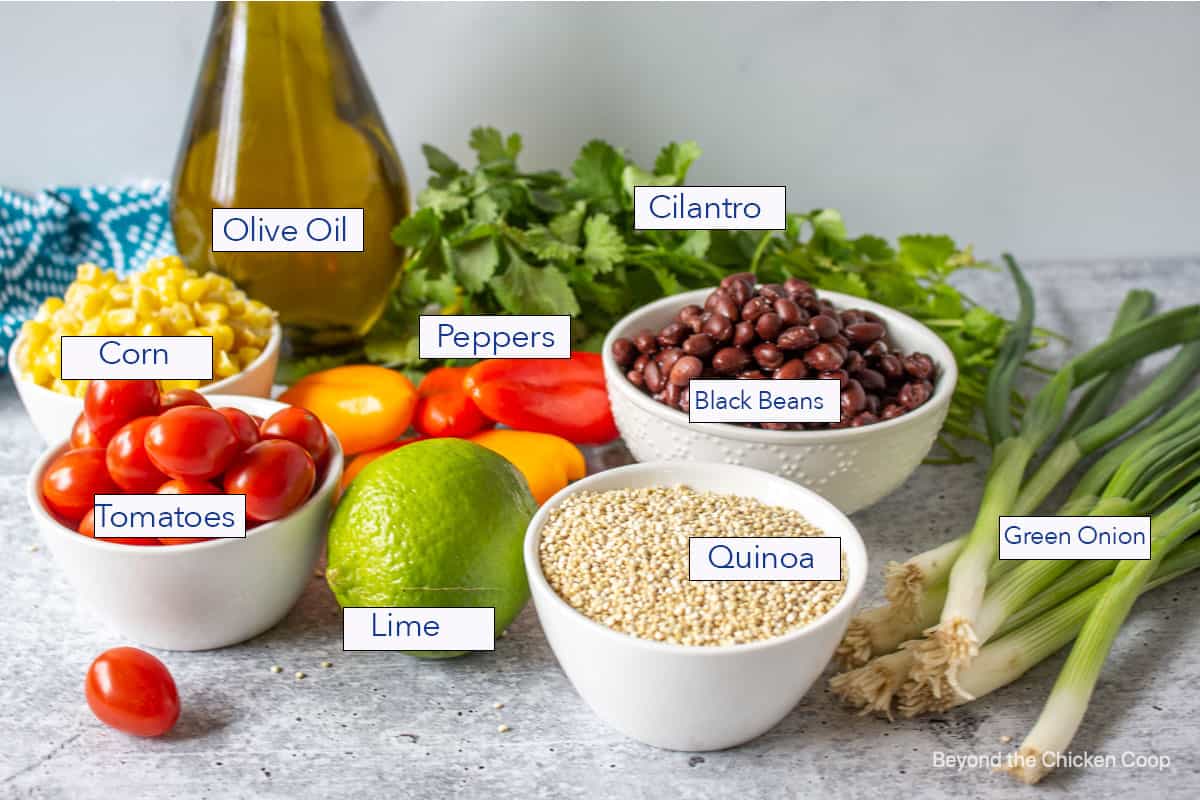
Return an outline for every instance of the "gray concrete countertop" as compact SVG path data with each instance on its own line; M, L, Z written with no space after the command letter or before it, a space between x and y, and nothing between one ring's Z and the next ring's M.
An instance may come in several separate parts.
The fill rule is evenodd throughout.
M1062 660L1055 657L1003 691L941 716L892 723L853 715L838 706L821 681L778 727L754 742L729 751L699 754L660 751L628 740L599 721L581 702L558 667L529 607L493 652L442 662L420 661L395 653L341 653L339 611L323 580L316 576L291 614L273 630L239 646L206 653L160 653L179 684L185 711L175 731L162 740L137 740L108 729L93 717L83 701L83 676L90 661L107 647L128 644L81 610L39 539L25 501L26 474L41 447L8 378L0 378L0 579L9 608L0 621L0 797L414 797L481 796L502 797L860 797L882 792L901 797L1058 796L1189 798L1200 796L1200 760L1194 752L1200 708L1200 629L1190 608L1200 600L1200 576L1188 576L1143 598L1118 640L1073 749L1098 754L1160 754L1172 759L1167 771L1090 768L1059 771L1038 788L1021 787L980 767L961 771L936 765L937 754L996 754L1011 751L1036 718ZM1037 265L1029 270L1040 302L1038 320L1084 344L1102 337L1125 290L1139 285L1156 291L1164 308L1200 296L1200 260ZM873 561L868 602L880 596L879 568L959 533L973 519L984 467L951 467L922 466L904 487L878 506L854 515ZM966 285L973 294L1011 309L1011 292L1002 275L974 275Z

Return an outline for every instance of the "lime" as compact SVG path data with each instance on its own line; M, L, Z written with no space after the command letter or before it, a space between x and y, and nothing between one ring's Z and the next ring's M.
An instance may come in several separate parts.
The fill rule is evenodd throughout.
M446 438L423 441L400 448L373 461L355 478L335 511L329 531L326 579L341 607L494 607L497 637L513 620L530 597L522 555L523 535L537 507L521 473L507 460L486 448L464 440ZM412 651L408 654L439 659L462 655L463 651Z

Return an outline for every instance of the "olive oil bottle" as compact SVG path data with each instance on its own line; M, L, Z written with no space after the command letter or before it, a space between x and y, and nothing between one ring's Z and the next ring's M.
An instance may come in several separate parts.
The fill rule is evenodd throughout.
M171 219L180 254L191 268L215 270L232 278L251 296L277 309L285 329L288 352L293 356L354 350L383 310L405 254L390 239L390 229L411 210L404 171L333 3L232 2L218 3L174 174ZM362 252L269 252L240 253L212 252L212 210L216 208L364 208L364 248Z

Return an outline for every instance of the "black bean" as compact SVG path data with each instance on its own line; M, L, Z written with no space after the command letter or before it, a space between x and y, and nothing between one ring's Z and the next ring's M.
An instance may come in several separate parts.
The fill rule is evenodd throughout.
M866 359L857 351L852 350L847 353L843 368L852 375L856 375L866 367Z
M677 347L672 347L661 351L655 355L654 359L663 375L667 375L675 362L684 354L683 350Z
M882 406L879 394L867 393L866 411L873 415L878 416L881 405Z
M777 313L773 311L769 311L758 317L754 324L754 329L758 336L765 341L773 341L777 338L784 327L781 316Z
M704 322L702 326L702 332L707 334L718 344L727 342L732 338L733 330L733 324L730 319L723 315L718 313L712 313Z
M804 360L807 365L815 370L824 371L840 368L843 359L834 347L824 342L813 347L805 353Z
M801 359L795 358L785 362L782 366L777 369L773 376L776 379L799 379L803 378L807 375L808 371L807 365Z
M643 378L646 389L655 394L663 388L664 380L662 373L659 366L655 361L651 360L645 367L642 373Z
M865 318L862 316L862 312L856 309L847 309L840 312L839 316L844 328L857 323L863 322Z
M729 289L734 285L739 283L745 285L749 290L753 290L757 280L756 276L751 272L741 272L725 276L720 283L721 288Z
M765 423L761 423L761 427L766 430L779 431L784 431L789 429L790 427L788 423L782 423L769 422Z
M802 310L793 300L787 297L782 297L775 300L773 308L785 328L807 321L807 313Z
M883 337L885 330L883 326L877 323L863 321L848 325L845 329L845 333L852 343L867 345Z
M690 410L690 392L689 387L683 387L680 392L678 403L678 408L686 413Z
M841 400L841 409L843 414L852 417L863 411L866 404L866 392L857 380L851 379L842 387Z
M903 386L897 396L898 402L907 409L912 410L924 404L932 393L932 385L927 381L910 381Z
M789 297L782 284L773 283L763 285L759 291L760 295L772 301L784 297Z
M687 326L689 330L693 333L699 332L703 321L703 310L700 306L694 305L690 305L683 308L678 315L678 320Z
M664 391L664 402L670 405L677 407L684 387L674 384L668 384Z
M734 331L733 342L734 346L741 348L746 348L755 341L757 337L755 324L743 319L734 326Z
M870 368L865 368L858 371L856 377L863 386L869 392L878 393L883 391L886 387L886 381L883 375L879 372Z
M892 419L902 415L906 412L903 406L894 403L890 403L884 406L879 416L884 420Z
M850 380L850 375L843 369L820 371L817 376L820 379L827 379L838 380L840 387L844 389L848 384Z
M784 353L775 345L768 342L764 342L755 347L753 353L755 361L763 368L772 370L782 366L785 360Z
M727 290L733 299L739 306L744 303L754 294L755 278L752 273L739 273L732 276L727 276L721 283L721 287Z
M645 354L641 354L635 360L632 369L640 373L644 370L644 368L651 358Z
M785 290L789 296L794 300L799 296L812 293L812 288L810 284L796 277L789 277L783 284Z
M808 323L809 328L822 340L827 340L838 334L840 329L840 323L833 317L822 313L812 317Z
M850 424L850 427L859 427L876 423L880 420L875 414L869 411L864 411L854 417Z
M738 379L747 380L757 380L762 379L766 376L760 369L748 369L741 372L736 376Z
M715 347L713 337L706 333L696 333L684 340L682 347L684 353L702 358L706 357L712 353Z
M780 333L776 343L782 350L806 350L818 343L819 337L810 327L799 325L787 329Z
M625 374L627 379L634 385L640 388L644 385L644 381L642 373L635 370L631 370Z
M884 340L880 339L873 342L862 351L864 356L870 359L877 359L888 353L888 347Z
M716 298L711 305L706 305L708 310L721 315L734 322L740 318L739 306L735 301L732 295L724 290L718 290L714 294Z
M901 360L896 356L892 354L888 354L881 357L878 364L878 370L888 382L900 379L904 374L903 366Z
M751 358L744 351L734 347L726 347L717 351L712 358L712 365L714 372L720 375L732 375L745 367Z
M633 342L637 349L643 354L654 353L657 349L657 343L656 338L653 332L649 330L643 330L634 337Z
M932 378L935 369L933 361L931 357L923 353L911 353L903 359L903 366L906 372L911 376L919 380L928 380Z
M615 340L612 346L612 354L615 361L621 368L628 369L636 358L638 351L631 339L622 337Z
M703 364L700 359L695 356L685 355L675 362L669 374L669 380L672 385L679 386L686 385L691 379L699 376L703 371Z
M771 309L771 304L767 299L760 296L756 296L747 301L741 308L741 318L747 321L754 322L763 314Z

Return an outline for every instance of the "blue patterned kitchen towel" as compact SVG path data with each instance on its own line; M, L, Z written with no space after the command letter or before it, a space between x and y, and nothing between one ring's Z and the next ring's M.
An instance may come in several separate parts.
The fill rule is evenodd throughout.
M131 186L54 187L33 196L0 189L0 375L3 371L9 347L24 321L31 317L46 297L62 294L74 278L77 265L89 261L124 275L143 266L148 259L176 252L168 215L169 187L161 182Z

